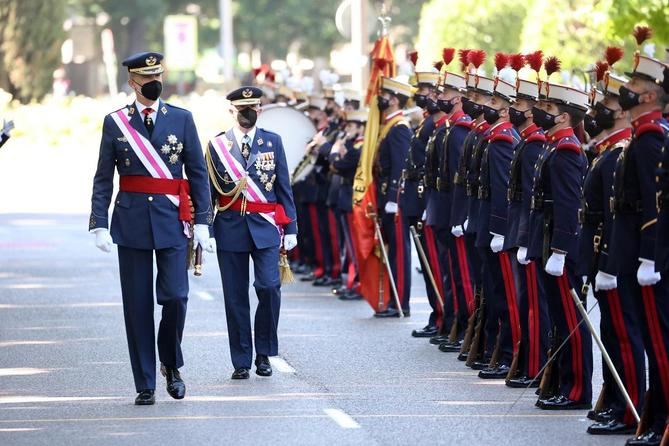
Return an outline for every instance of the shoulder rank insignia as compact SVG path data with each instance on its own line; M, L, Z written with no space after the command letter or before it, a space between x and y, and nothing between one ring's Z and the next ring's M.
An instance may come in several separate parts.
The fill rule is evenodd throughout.
M127 139L124 135L123 137L119 137L118 136L117 141L122 142L127 142Z
M262 138L258 138L257 140L257 144L260 146L261 146L265 143L264 142Z
M273 147L273 145L272 141L268 141L268 147Z
M233 142L229 139L226 139L225 144L228 150L231 150L233 146Z
M167 109L163 104L163 108L162 106L161 111L164 115L167 114Z

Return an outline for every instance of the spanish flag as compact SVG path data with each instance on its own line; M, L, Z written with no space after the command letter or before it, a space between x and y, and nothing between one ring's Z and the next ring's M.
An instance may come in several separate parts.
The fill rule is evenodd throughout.
M376 237L374 220L377 209L376 189L373 176L373 168L379 141L384 137L388 129L380 127L381 115L377 105L377 99L381 77L394 77L396 69L391 45L387 36L382 36L375 43L371 54L372 64L369 84L365 101L369 107L369 112L361 155L354 180L353 191L353 216L354 226L352 234L354 248L358 263L360 282L360 293L376 312L385 310L391 295L390 287L387 273L378 244L384 242Z

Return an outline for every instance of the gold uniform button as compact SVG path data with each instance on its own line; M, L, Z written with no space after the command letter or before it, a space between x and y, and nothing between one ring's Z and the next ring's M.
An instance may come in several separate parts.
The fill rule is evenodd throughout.
M153 201L153 197L151 196L149 196L148 199L149 202L152 202Z

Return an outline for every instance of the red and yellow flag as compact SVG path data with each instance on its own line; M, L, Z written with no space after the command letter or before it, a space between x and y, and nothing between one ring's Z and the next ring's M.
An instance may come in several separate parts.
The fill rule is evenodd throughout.
M381 77L394 77L396 68L391 43L386 35L376 41L371 54L372 62L369 86L367 90L366 101L369 107L369 112L361 155L354 180L353 191L353 216L354 226L352 230L353 243L358 264L360 280L360 293L377 312L385 309L391 296L386 268L382 261L377 243L384 243L376 238L374 222L370 213L376 213L377 207L376 191L373 175L374 162L380 139L384 136L379 133L387 133L389 127L380 128L381 114L378 108L377 99Z

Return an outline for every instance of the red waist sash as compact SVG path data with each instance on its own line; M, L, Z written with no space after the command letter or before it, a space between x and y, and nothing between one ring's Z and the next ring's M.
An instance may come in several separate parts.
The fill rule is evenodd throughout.
M190 199L189 195L190 189L188 180L182 179L165 179L142 176L121 176L119 185L122 192L175 195L179 197L179 221L190 222L193 217L191 212Z
M284 207L280 204L272 202L270 203L252 202L246 201L244 205L246 213L266 213L268 214L274 212L274 220L278 226L284 226L290 223L292 220L286 215ZM231 197L219 196L219 206L224 207L230 205L228 209L241 212L243 208L243 198L240 198L232 202Z

